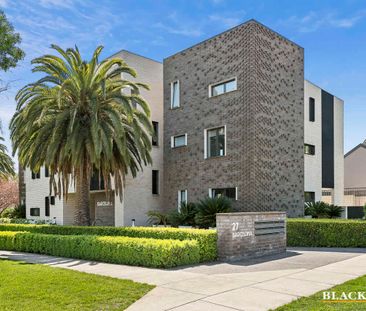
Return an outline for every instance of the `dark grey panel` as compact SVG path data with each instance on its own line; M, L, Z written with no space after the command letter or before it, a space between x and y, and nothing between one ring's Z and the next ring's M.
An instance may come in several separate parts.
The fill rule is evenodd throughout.
M334 96L323 90L322 91L322 154L322 188L334 188Z

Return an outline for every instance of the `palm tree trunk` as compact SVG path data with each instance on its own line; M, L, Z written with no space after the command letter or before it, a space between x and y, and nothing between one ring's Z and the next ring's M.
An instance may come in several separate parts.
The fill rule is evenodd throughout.
M75 225L86 226L90 225L90 180L88 172L84 165L84 168L80 168L77 178L76 183L76 208L74 221Z

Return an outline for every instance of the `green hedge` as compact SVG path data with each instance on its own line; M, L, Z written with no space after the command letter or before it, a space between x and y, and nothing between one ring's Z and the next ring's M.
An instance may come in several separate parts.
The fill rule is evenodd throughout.
M197 240L200 250L200 262L217 260L217 234L215 230L191 229L165 228L141 227L101 227L97 226L93 227L63 226L48 225L6 224L0 224L0 231L23 231L46 234L69 235L87 235L110 236L119 236L145 238L161 239L186 240Z
M288 219L287 224L287 246L312 247L366 247L366 221L358 220L319 219Z
M174 240L164 240L140 238L102 236L72 235L63 235L43 234L24 232L8 232L0 232L0 249L45 254L49 255L100 261L112 263L134 265L149 267L167 268L182 265L198 263L200 258L199 251L199 247L197 241L191 240L182 241Z

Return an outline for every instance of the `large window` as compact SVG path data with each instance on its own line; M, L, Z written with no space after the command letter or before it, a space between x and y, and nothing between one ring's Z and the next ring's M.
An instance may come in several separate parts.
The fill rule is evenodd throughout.
M178 209L179 211L182 203L187 203L187 190L179 190L178 193Z
M311 97L309 99L309 121L314 122L315 120L315 99Z
M304 199L305 203L315 202L315 192L305 192L304 195Z
M315 155L315 147L314 145L306 144L304 146L304 153L308 155Z
M176 108L180 107L180 94L179 85L179 81L176 81L171 83L171 108Z
M236 200L237 200L237 189L234 187L230 188L214 188L210 189L209 193L210 197L214 198L215 197L219 197L224 196L231 199Z
M173 148L185 146L187 145L187 134L183 134L183 135L172 136L171 139L171 147Z
M157 170L152 170L152 194L154 194L158 195L159 193L159 171Z
M159 123L155 121L152 121L153 129L152 143L153 146L158 146L159 142Z
M30 216L36 216L36 217L40 216L40 208L30 208Z
M206 130L205 137L206 144L205 149L205 158L224 156L226 151L225 142L225 127L220 127L218 128L217 128Z
M234 78L217 84L211 85L210 88L209 93L210 97L220 95L228 92L235 91L237 88L237 83L236 78Z
M50 197L48 196L46 197L45 198L45 216L50 216Z

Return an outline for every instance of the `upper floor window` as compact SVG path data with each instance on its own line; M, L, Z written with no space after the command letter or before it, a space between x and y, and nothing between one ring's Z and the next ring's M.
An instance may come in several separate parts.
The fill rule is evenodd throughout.
M309 97L309 121L314 122L315 120L315 99L311 97Z
M180 107L180 92L179 81L176 81L171 83L171 108L176 108Z
M159 123L155 121L152 121L153 128L152 145L154 146L158 146L159 140Z
M218 197L224 196L231 199L236 200L237 200L237 188L233 187L231 188L213 188L209 190L209 196L213 198Z
M152 194L154 194L158 195L159 193L159 171L157 170L152 170Z
M40 179L40 170L39 170L36 172L32 171L31 176L32 179Z
M49 177L49 169L46 165L45 170L45 177Z
M187 144L187 134L183 134L183 135L172 136L171 139L171 148L181 147L182 146L186 146Z
M209 95L210 97L219 95L233 91L235 91L237 88L237 82L236 78L235 78L216 84L210 85L209 90Z
M205 130L205 158L224 156L226 152L226 142L225 140L226 130L225 126L222 127Z
M304 153L310 155L315 155L315 147L314 145L306 144L304 146Z

